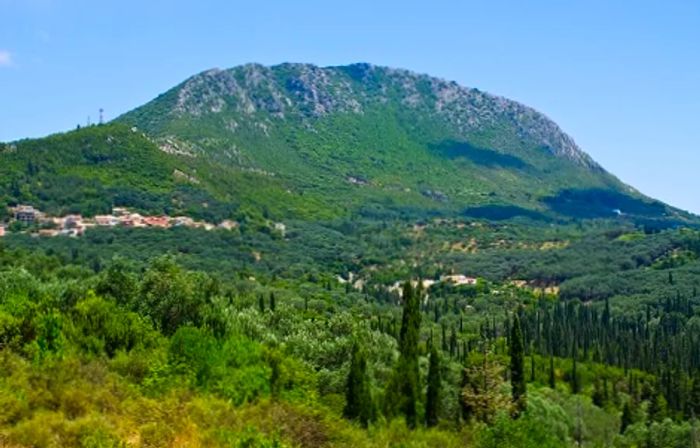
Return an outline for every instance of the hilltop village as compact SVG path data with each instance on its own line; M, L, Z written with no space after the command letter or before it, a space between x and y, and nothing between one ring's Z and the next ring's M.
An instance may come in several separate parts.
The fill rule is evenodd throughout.
M217 225L202 221L197 221L190 217L184 216L171 217L166 215L150 216L145 216L123 207L114 207L110 215L99 215L89 218L76 214L57 217L48 215L30 205L20 205L9 208L10 220L5 224L0 224L0 238L11 232L28 232L33 235L45 237L55 237L59 236L78 237L83 235L87 229L95 227L159 228L164 229L175 227L200 228L208 231L215 229L233 230L239 227L239 223L231 220L225 220ZM283 224L276 222L275 227L282 231Z

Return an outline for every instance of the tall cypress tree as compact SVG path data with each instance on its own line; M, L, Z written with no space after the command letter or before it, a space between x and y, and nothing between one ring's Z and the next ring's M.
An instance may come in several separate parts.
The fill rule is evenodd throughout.
M442 335L441 340L442 351L447 351L448 349L448 342L446 334L446 327L444 323L441 326Z
M438 422L439 404L440 399L441 383L440 362L437 349L433 346L431 350L428 375L428 383L426 401L426 426L431 427L436 426Z
M359 345L356 342L353 346L351 354L351 363L346 386L346 404L343 413L346 418L359 421L365 428L371 420L373 413L372 411L373 407L367 374L367 364L365 356Z
M549 386L552 390L556 388L556 379L554 365L554 361L553 356L550 356L549 371Z
M696 371L694 374L694 377L692 381L692 386L690 391L690 395L686 403L686 416L691 419L694 419L700 417L700 371Z
M527 405L526 396L526 380L524 370L524 347L522 331L519 317L516 312L513 320L510 337L510 369L511 377L512 399L515 406L515 416L517 417L521 412L525 410Z
M578 377L577 368L577 360L576 351L574 351L572 368L571 377L571 390L573 394L578 394L580 391L580 385Z
M652 394L648 408L648 422L650 423L655 421L658 422L662 421L667 415L668 409L668 404L665 398L661 392L657 391L658 387Z
M632 416L632 412L631 407L629 401L624 403L621 419L620 434L623 434L629 425L633 423Z
M399 342L400 357L397 372L398 388L400 396L400 408L404 415L408 426L414 428L417 424L417 407L419 384L418 349L421 318L420 307L420 297L414 290L409 280L404 286L403 297L404 304Z
M591 397L593 404L601 408L605 406L606 401L605 394L605 387L600 380L595 380L593 384L594 389Z
M278 354L273 352L269 355L268 362L271 370L269 382L271 397L276 400L278 397L280 392L280 388L281 368L280 369L281 360Z

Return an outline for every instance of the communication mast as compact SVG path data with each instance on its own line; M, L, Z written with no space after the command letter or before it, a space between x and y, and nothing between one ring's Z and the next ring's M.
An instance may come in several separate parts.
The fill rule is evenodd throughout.
M99 110L99 123L101 126L104 122L103 116L104 110L105 109L101 108Z

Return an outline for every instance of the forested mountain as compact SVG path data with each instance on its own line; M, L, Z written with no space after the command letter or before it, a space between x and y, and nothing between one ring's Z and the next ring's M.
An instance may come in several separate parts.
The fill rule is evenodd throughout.
M198 74L146 104L110 122L44 138L0 144L0 222L7 231L0 235L0 447L165 447L174 446L297 447L371 446L442 447L694 447L698 440L696 415L700 412L700 234L697 217L642 195L604 170L550 119L523 105L450 82L399 70L362 64L338 67L286 64L270 67L253 64ZM107 214L116 206L144 214L181 216L227 227L94 225L75 237L45 235L55 223L19 219L9 207L28 204L55 216L78 212L86 217Z
M324 68L303 64L286 64L270 67L252 64L225 70L212 70L196 75L147 104L116 119L144 130L165 149L171 149L195 157L206 157L235 170L277 177L282 186L293 195L301 193L318 199L326 208L341 205L346 213L376 209L400 210L412 208L425 212L479 213L500 216L542 216L551 212L565 216L588 217L611 217L617 210L631 215L662 216L675 211L640 195L610 175L577 146L556 124L537 111L515 102L450 82L401 70L362 64Z
M501 219L521 216L541 220L626 216L675 222L691 219L688 215L643 196L608 173L579 148L570 137L544 115L518 103L450 82L406 71L363 64L324 68L301 64L286 64L270 67L252 64L225 70L212 70L196 75L147 104L119 117L111 124L42 139L6 144L1 150L5 202L38 202L45 207L74 208L86 214L108 211L113 203L158 211L176 208L201 214L206 207L210 216L226 220L249 205L277 218L328 219L361 215L380 218L408 216L413 218L438 215ZM90 192L87 198L74 197L66 190Z

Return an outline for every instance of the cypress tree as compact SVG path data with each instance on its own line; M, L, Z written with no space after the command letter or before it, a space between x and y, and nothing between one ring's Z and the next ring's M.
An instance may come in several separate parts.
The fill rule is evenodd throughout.
M401 355L405 358L417 361L418 353L419 331L421 319L420 308L420 299L414 291L409 281L404 286L404 304L402 318L402 324L400 332L400 337L399 346Z
M629 401L624 403L621 419L620 434L623 434L628 426L633 423L632 418L632 413Z
M269 357L268 362L270 366L271 372L269 382L270 389L271 395L273 399L277 399L279 395L280 389L280 385L281 371L280 367L281 361L277 353L272 353Z
M385 402L385 410L390 418L398 411L402 412L409 427L415 428L417 424L417 402L419 398L419 381L418 348L421 317L420 308L420 298L408 281L403 287L403 309L402 322L399 337L399 361L394 372L394 376L388 386Z
M461 417L464 421L469 422L471 421L474 413L472 406L460 397L459 401L461 413ZM468 367L468 363L465 363L462 369L462 374L461 379L460 390L463 391L470 383L470 379Z
M610 317L610 311L609 298L606 297L605 302L605 306L602 317L602 322L605 330L609 329Z
M431 427L436 426L438 422L438 417L440 396L441 384L440 363L437 349L433 346L431 350L428 375L428 383L426 401L426 426Z
M691 418L695 418L700 416L700 371L696 371L692 383L692 387L690 392L690 396L687 402L687 416Z
M417 424L417 408L419 381L418 350L420 325L421 321L420 304L420 297L413 289L409 280L406 286L408 298L405 305L402 327L401 341L405 372L403 384L404 406L404 411L408 427L415 428Z
M554 366L553 356L550 356L549 375L549 386L552 390L556 388L556 380Z
M367 363L364 353L356 342L353 346L351 354L351 363L346 385L346 402L343 414L346 418L359 421L365 428L372 419L372 402L367 373Z
M265 310L265 306L264 299L262 294L259 294L258 299L259 312L260 311L262 314Z
M658 422L662 421L667 415L668 407L667 401L661 392L654 391L651 397L648 409L648 419L650 423L655 421Z
M524 370L524 348L523 337L519 317L515 313L512 325L510 339L510 367L512 395L512 400L515 405L515 416L517 417L521 412L525 410L527 405L526 398L526 380Z
M580 386L578 378L577 369L577 358L576 353L574 353L573 358L573 362L571 376L571 388L572 394L578 394L580 391Z
M275 292L271 292L269 302L270 300L270 310L274 312L276 308L276 299L274 293Z
M594 383L594 389L592 395L592 401L594 405L598 407L603 408L606 402L605 391L604 387L600 381L596 380Z
M442 333L442 350L446 352L448 349L448 343L446 333L446 327L444 323L443 323L441 327Z

